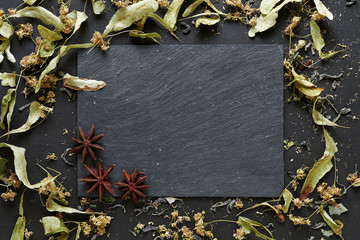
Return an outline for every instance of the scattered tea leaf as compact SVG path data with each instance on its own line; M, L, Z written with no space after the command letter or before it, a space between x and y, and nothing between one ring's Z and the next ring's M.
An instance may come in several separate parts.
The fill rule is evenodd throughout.
M55 48L55 43L46 39L43 39L39 47L40 57L45 58L52 56L54 52Z
M314 0L314 2L318 12L322 15L327 17L329 20L333 20L333 15L320 0Z
M215 16L211 17L201 17L196 20L195 25L196 28L200 26L199 25L203 24L204 25L214 25L220 21L220 17L219 14L215 13L211 13ZM207 15L209 15L208 13Z
M13 34L14 31L12 25L8 22L6 21L2 21L1 25L0 26L0 40L5 40L10 39L10 38Z
M334 235L334 232L331 230L327 230L321 229L322 234L326 237L329 237Z
M80 27L83 22L85 22L88 17L85 12L80 12L75 10L68 14L68 16L75 22L74 27L72 34L73 35Z
M71 214L73 213L78 214L98 214L100 213L92 212L86 212L78 210L77 209L65 206L63 206L55 202L52 198L48 198L46 204L46 209L51 212L61 212Z
M17 220L11 236L11 240L23 240L24 238L24 233L26 225L26 219L23 212L23 199L25 191L24 191L21 197L19 207L19 215L20 215Z
M182 199L171 197L165 197L164 199L169 203L167 204L171 204L170 205L177 201L182 201Z
M316 101L314 101L312 112L312 116L314 121L317 125L329 126L336 127L344 127L339 125L334 122L331 121L325 117L319 112L315 109Z
M141 31L136 30L132 30L129 32L129 36L134 37L145 38L149 38L156 42L156 43L160 44L160 42L155 38L161 39L161 35L155 32L151 33L145 33Z
M315 84L311 82L304 76L300 74L297 74L293 67L292 69L291 67L292 74L294 78L294 81L288 84L288 86L292 84L293 83L295 83L295 87L308 98L312 99L320 95L324 88L317 88Z
M284 189L284 190L281 195L284 199L285 203L283 207L283 212L286 213L288 212L290 205L292 201L293 196L291 192L287 189Z
M45 69L44 69L39 78L38 84L36 86L35 91L36 93L40 90L41 84L42 79L49 73L54 69L55 69L61 57L65 56L70 49L77 48L89 48L93 46L93 44L91 43L86 43L82 44L78 44L62 46L59 51L58 55L54 58L53 58Z
M254 37L256 33L261 32L263 32L274 26L276 24L276 20L278 17L278 13L282 8L282 7L291 2L301 2L301 0L286 0L274 8L267 14L261 14L259 18L257 20L256 24L249 30L248 35L250 37Z
M68 239L68 238L70 231L65 225L63 221L60 219L54 216L45 216L47 217L43 217L40 221L43 225L46 237L47 236L59 233L61 233L60 237L61 237L60 239ZM57 238L58 240L59 238L59 237Z
M47 184L53 181L57 177L50 177L45 180L43 180L36 184L31 184L28 179L26 167L27 167L27 162L25 158L25 149L23 148L12 145L5 143L0 143L0 148L5 147L9 148L12 150L14 157L14 161L15 171L17 175L19 180L28 188L33 189L38 188Z
M37 0L24 0L24 3L29 5L33 5Z
M260 223L259 223L248 218L239 216L237 222L238 225L242 226L244 231L248 234L252 231L254 232L256 236L262 239L269 240L274 240L273 236L270 230L266 227ZM268 232L271 237L269 237L259 232L255 227L259 227L264 229Z
M330 205L329 206L329 211L330 215L341 215L341 214L346 212L349 210L341 203L337 204L336 206Z
M324 210L322 204L319 209L320 213L323 218L323 219L332 230L334 233L341 236L342 232L342 229L343 225L341 221L337 220L334 221L326 211Z
M267 15L265 14L267 14L274 8L276 4L280 2L280 0L262 0L260 6L260 10L261 14Z
M76 90L87 91L96 91L106 86L106 83L103 81L94 80L90 79L81 78L67 74L66 74L63 79L63 83L64 87L65 87Z
M3 97L2 101L1 112L0 123L0 127L3 129L5 129L4 118L5 120L5 115L7 116L7 120L8 130L10 129L10 125L11 119L13 112L16 100L16 89L8 89L7 94Z
M120 31L130 26L135 22L139 20L145 15L155 12L158 8L158 4L156 0L145 0L141 1L126 7L120 8L113 16L106 27L104 32L101 36L105 37L111 32L115 32Z
M147 16L150 17L151 17L158 21L159 23L169 31L171 35L175 37L179 42L181 42L179 38L178 38L174 32L164 21L161 17L154 13L151 13Z
M331 161L331 160L334 155L338 150L336 144L331 136L329 135L325 129L324 128L324 133L326 145L324 153L321 159L317 161L309 172L302 188L300 192L300 200L303 201L315 188L320 179L328 172L332 169L333 165Z
M60 32L63 28L63 24L60 19L60 18L55 15L46 9L40 6L35 6L37 7L26 7L16 12L16 14L9 16L16 18L21 17L25 17L36 18L42 21L43 23L54 26Z
M181 7L184 1L185 0L173 0L164 17L164 21L169 28L173 31L177 30L175 25L177 21L178 15Z
M3 72L5 73L0 73L0 75L1 85L4 86L15 87L16 85L16 72L11 73L7 73Z
M37 27L41 37L44 39L45 39L52 42L54 41L58 41L63 39L62 34L59 32L55 30L56 31L53 31L39 24L38 27Z
M101 1L103 0L94 1L96 0L91 0L93 11L95 15L99 15L100 14L104 11L106 7L105 2Z
M182 15L183 18L184 16L184 18L188 16L200 5L205 1L203 0L198 0L194 2L186 8Z

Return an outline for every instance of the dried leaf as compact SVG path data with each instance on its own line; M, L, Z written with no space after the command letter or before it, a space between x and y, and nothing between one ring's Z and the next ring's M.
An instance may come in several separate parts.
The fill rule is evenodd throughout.
M67 74L66 74L63 79L63 83L64 87L70 88L75 90L88 91L96 91L106 86L106 83L103 81L94 80L90 79L81 78Z
M15 18L22 17L27 17L36 18L40 20L44 23L49 25L53 25L60 32L63 28L63 24L60 19L60 18L55 15L46 9L40 6L35 6L37 7L26 7L18 11L17 11L15 15L10 16Z
M53 200L54 199L48 198L46 204L46 209L51 212L61 212L70 214L74 213L81 214L100 214L96 212L86 212L78 210L74 208L69 207L60 205Z
M35 124L40 118L42 114L41 105L41 104L36 101L35 101L33 102L32 102L29 108L30 109L29 114L29 115L26 122L20 127L16 129L14 129L3 135L0 138L5 136L7 135L25 132L29 130L33 124ZM9 123L8 124L9 126Z
M59 32L55 30L56 31L53 31L41 25L38 25L38 30L40 34L40 36L44 39L48 40L49 41L58 41L63 39L62 34Z
M6 164L8 161L7 159L3 158L0 157L0 181L5 182L3 183L8 184L7 177L7 171Z
M10 39L10 38L13 34L14 31L12 25L8 22L6 21L2 21L1 25L0 26L0 40L5 40Z
M47 236L59 233L61 233L61 237L60 239L68 239L68 238L70 231L65 225L63 221L58 218L54 216L45 216L47 217L43 217L40 221L43 225L46 237ZM58 240L59 238L59 237L57 238Z
M324 130L324 134L326 145L324 153L321 159L317 161L309 172L302 188L300 192L300 200L303 201L315 188L320 179L328 172L332 169L333 165L331 161L331 160L334 155L338 150L336 144L331 136L329 135L325 129Z
M336 206L330 205L329 207L329 211L330 215L341 215L341 214L346 212L349 210L341 203L337 204Z
M196 29L200 24L207 25L214 25L220 21L220 17L219 14L215 13L211 13L216 16L210 17L201 17L196 20L195 25ZM208 14L207 14L205 15L210 15Z
M147 14L155 12L158 8L158 4L156 0L144 0L139 2L138 2L129 6L122 8L119 9L113 16L106 27L104 32L101 36L105 37L111 32L115 32L120 31L132 25L132 24L140 19Z
M315 84L309 81L305 76L297 74L295 70L292 67L291 71L294 78L294 80L292 83L288 84L288 86L295 82L295 87L307 97L311 99L316 97L319 96L324 89L324 87L322 88L317 88Z
M272 27L276 24L276 20L278 16L278 12L280 11L282 7L291 2L301 2L301 0L286 0L274 8L267 14L261 14L259 18L257 20L256 24L249 30L248 35L250 37L254 37L256 33L265 31Z
M315 107L316 105L316 101L314 101L312 112L312 116L314 121L317 125L329 126L336 127L344 127L339 125L334 122L331 121L325 117L319 112L317 111Z
M204 0L197 0L186 8L182 15L182 17L186 17L190 15L196 8L204 2Z
M185 0L173 0L164 17L164 21L169 28L173 31L175 31L176 30L176 26L175 26L180 9L184 1Z
M29 5L33 5L37 0L24 0L24 3Z
M27 167L27 162L25 158L25 149L23 148L12 145L5 143L0 143L0 148L5 147L11 148L12 152L13 150L15 171L17 175L19 180L28 188L33 189L38 188L47 184L53 181L57 177L49 177L48 179L40 181L39 183L35 184L31 184L28 179L26 167Z
M265 15L269 13L275 6L279 1L280 3L280 0L262 0L260 6L260 12Z
M10 125L11 119L13 112L16 100L16 89L8 89L7 94L3 97L2 101L1 112L0 123L0 127L3 129L5 129L4 121L6 113L7 115L7 120L8 130L10 129Z
M248 218L239 216L237 222L237 224L243 227L244 231L248 234L252 231L254 232L256 236L262 239L269 240L274 240L273 236L270 230L260 223L259 223ZM259 232L255 227L259 227L264 229L269 233L271 237L269 237Z
M284 190L281 195L284 199L285 203L283 207L283 212L286 213L288 212L290 205L292 201L293 196L291 192L287 189L284 189Z
M333 15L320 0L314 0L314 2L316 6L317 10L321 15L326 16L329 20L333 20Z
M15 57L14 56L10 51L10 41L9 39L9 43L5 49L5 52L7 56L7 58L10 62L15 63L16 61Z
M154 13L151 13L147 16L150 17L151 17L155 19L156 20L169 31L171 35L175 37L179 42L181 42L179 38L178 38L174 32L164 21L161 17Z
M151 33L145 33L141 31L133 30L132 30L129 32L129 36L133 37L146 38L150 38L157 43L160 44L160 42L155 39L157 38L161 39L161 35L155 32Z
M322 234L326 237L329 237L333 236L334 232L331 230L327 230L321 229Z
M0 73L0 75L1 85L4 86L15 87L16 85L16 72L11 73L7 73L3 72L5 73Z
M19 207L19 216L16 223L11 236L11 240L23 240L24 238L24 233L26 225L26 219L24 215L23 214L23 203L24 191L21 197Z
M326 211L324 210L322 204L319 209L320 211L320 213L323 219L332 230L334 233L340 236L341 236L342 232L341 230L342 230L343 225L341 221L337 220L334 221Z
M182 201L182 199L171 197L165 197L164 199L169 203L167 204L171 204L170 205L174 203L176 201Z
M55 69L61 57L65 56L70 49L77 48L89 48L93 46L93 44L91 43L87 43L83 44L78 44L63 46L61 47L57 56L51 60L47 67L44 69L39 78L39 80L35 90L36 93L40 90L41 84L42 79L49 73L54 69Z
M39 47L40 57L45 58L52 56L54 52L55 48L55 43L46 39L43 39Z
M78 30L83 22L85 22L88 17L85 12L80 12L75 10L68 14L68 18L69 17L73 20L75 24L74 25L74 29L72 35Z
M93 0L91 0L92 5L94 14L97 15L101 14L104 11L106 7L105 3L101 0L97 1Z

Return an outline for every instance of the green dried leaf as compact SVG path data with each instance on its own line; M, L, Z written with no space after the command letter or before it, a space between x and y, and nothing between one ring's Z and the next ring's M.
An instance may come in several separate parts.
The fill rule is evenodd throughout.
M60 238L59 237L56 239L68 239L70 231L65 225L63 221L58 218L54 216L45 216L47 217L43 217L40 221L43 225L46 237L47 236L59 233L61 233Z
M44 39L51 41L58 41L63 39L62 35L61 33L57 31L53 31L41 25L38 25L38 30L40 34L40 36Z
M156 40L156 38L161 39L161 35L155 32L151 33L145 33L141 31L136 30L132 30L129 32L129 36L133 37L146 38L150 38L157 43L160 44L160 42Z
M111 204L115 202L117 200L112 196L108 196L110 197L103 197L104 202Z
M248 35L250 37L254 37L256 33L265 31L272 27L276 24L276 20L278 17L278 13L281 9L282 7L291 2L301 2L301 0L286 0L274 8L267 14L261 14L259 18L257 20L256 24L249 30Z
M80 12L75 10L68 14L68 15L73 21L75 23L72 35L78 30L83 22L85 22L88 17L85 12Z
M333 235L335 233L331 230L327 230L321 229L322 234L326 237L329 237Z
M326 211L324 210L322 204L319 209L320 211L320 213L323 219L332 230L334 233L340 236L341 236L342 232L341 230L342 230L343 225L341 221L337 220L334 221Z
M40 57L45 58L52 56L54 52L55 48L55 43L46 39L43 39L39 47Z
M24 191L21 197L19 207L19 216L16 223L11 236L11 240L23 240L24 238L24 233L26 225L26 219L23 212L23 199L25 191Z
M29 5L33 5L37 0L24 0L24 3Z
M13 112L16 100L16 89L8 89L7 94L3 97L2 102L1 110L0 127L3 129L5 129L4 121L5 117L6 113L7 115L7 120L8 130L10 129L10 125L11 119Z
M63 79L63 83L64 87L70 88L75 90L88 91L96 91L106 86L106 83L103 81L94 80L90 79L81 78L74 76L69 75L71 74L66 74Z
M3 158L0 157L0 181L5 182L3 183L8 184L8 181L6 180L7 176L7 169L6 164L8 161L7 159Z
M156 0L144 0L128 6L120 9L115 13L106 27L104 32L101 36L105 37L111 32L115 32L120 31L130 26L135 22L142 18L144 16L151 13L155 12L158 8L158 4Z
M297 74L295 70L292 67L291 71L294 78L294 81L289 84L288 85L288 86L292 84L293 83L295 83L295 87L307 97L311 99L316 97L319 96L324 89L324 87L322 88L317 88L316 85L309 81L305 76Z
M159 23L169 31L171 35L175 37L179 42L181 42L179 38L178 38L174 32L164 21L161 17L154 13L151 13L147 16L150 17L151 17L158 21Z
M98 15L102 13L105 9L106 7L105 3L101 0L97 1L93 0L91 0L92 5L94 14Z
M177 21L178 15L181 7L184 1L185 0L173 0L164 17L164 21L169 28L173 31L177 30L175 25Z
M262 0L260 5L260 9L261 13L262 14L266 15L267 14L274 8L276 4L280 2L280 0Z
M326 145L324 153L321 159L317 161L309 172L302 188L300 192L300 199L301 201L305 199L315 188L320 179L328 172L332 169L333 165L331 161L334 155L338 150L335 142L332 137L328 134L326 130L324 128L324 134Z
M53 200L54 199L48 198L46 204L46 209L51 212L61 212L70 214L74 213L81 214L98 214L100 213L92 212L86 212L78 210L74 208L64 206L60 205Z
M65 56L70 49L77 48L89 48L93 46L93 44L91 43L86 43L84 44L78 44L63 46L61 47L57 56L51 60L47 67L44 69L39 78L39 80L35 90L36 93L40 90L41 82L44 77L54 69L55 69L61 57Z
M329 206L329 211L330 215L341 215L341 214L346 212L349 210L341 203L337 204L336 206L330 205Z
M28 179L26 167L27 167L27 162L25 158L25 149L20 147L5 143L0 143L0 148L5 147L9 148L13 151L15 171L17 175L19 180L28 188L33 189L41 187L53 181L57 177L51 177L45 180L43 180L36 184L31 184Z
M7 73L3 72L5 73L0 73L0 75L1 85L4 86L15 87L16 85L16 72L11 73Z
M319 53L319 57L322 59L327 59L332 57L341 52L343 51L341 50L337 51L334 52L332 51L325 53L321 51Z
M0 26L0 40L5 40L10 39L10 38L13 34L14 31L12 25L8 22L6 21L2 21L1 25Z
M15 63L16 61L15 57L13 55L10 51L10 40L2 40L2 44L0 46L0 63L2 62L4 58L3 54L6 53L7 57L7 58L10 62Z
M333 20L333 15L320 0L314 0L314 2L316 6L317 10L321 15L326 16L329 20Z
M76 235L76 236L75 240L76 240L80 239L81 229L82 231L81 226L81 224L78 224Z
M314 101L312 112L312 116L314 121L317 125L329 126L336 127L344 127L339 125L334 122L331 121L325 117L319 112L315 109L316 103L318 101ZM344 128L346 128L345 126Z
M256 236L262 239L269 240L274 240L273 236L270 230L260 223L259 223L248 218L239 216L238 219L237 224L243 227L244 231L246 231L246 233L250 233L250 230L254 232ZM259 232L255 227L259 227L264 229L269 233L271 237L269 237Z
M216 13L210 13L216 16L210 17L201 17L196 20L195 25L196 29L200 24L201 26L201 24L210 26L213 25L217 24L220 20L220 15ZM205 15L209 15L208 13Z
M16 13L17 14L10 16L15 18L22 17L27 17L36 18L40 20L44 23L49 25L53 25L60 32L63 28L63 24L60 19L60 18L55 15L46 9L40 6L35 6L37 7L26 7L16 12Z
M205 1L203 0L197 0L186 8L182 15L183 18L184 16L184 18L188 16L200 5Z
M284 189L284 190L281 195L284 199L285 203L283 207L283 212L286 213L288 212L290 205L292 201L293 196L291 192L287 189Z

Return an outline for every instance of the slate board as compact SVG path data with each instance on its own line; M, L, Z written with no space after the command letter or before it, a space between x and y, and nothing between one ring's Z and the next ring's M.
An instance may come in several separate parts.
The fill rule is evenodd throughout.
M97 92L79 92L77 102L77 124L87 131L95 123L95 134L105 133L105 137L98 143L105 147L105 152L95 152L103 160L105 167L113 163L117 164L112 173L110 179L113 183L123 179L122 170L132 171L135 167L146 172L148 176L146 183L153 187L146 191L147 196L206 197L233 197L237 196L258 197L274 197L279 195L283 188L283 92L282 45L248 45L236 44L232 45L139 45L131 46L123 45L113 46L105 53L95 49L89 53L83 52L78 55L78 76L103 80L108 84L105 88ZM90 186L86 183L78 183L78 196L88 196L86 191ZM88 175L87 170L80 165L80 154L78 154L78 178ZM85 164L96 166L89 156ZM115 193L120 195L117 186Z

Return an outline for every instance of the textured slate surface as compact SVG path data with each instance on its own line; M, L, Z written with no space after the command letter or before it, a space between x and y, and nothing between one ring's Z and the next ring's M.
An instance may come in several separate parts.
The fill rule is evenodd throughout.
M107 81L107 86L99 92L82 92L78 94L78 124L87 131L92 123L96 124L96 134L104 133L105 137L99 143L105 147L105 152L97 152L97 156L103 159L105 166L116 163L110 179L114 182L123 179L122 169L132 171L135 167L148 173L147 183L153 187L145 192L150 196L206 197L213 196L228 196L269 197L278 196L283 188L283 110L282 45L238 45L195 45L129 46L125 45L113 46L105 54L94 49L89 55L85 52L78 55L78 76ZM86 189L90 186L85 183L78 183L78 196L86 196ZM80 166L80 156L78 156L78 174L80 178L87 175L86 170ZM96 165L89 157L86 161L88 165Z

